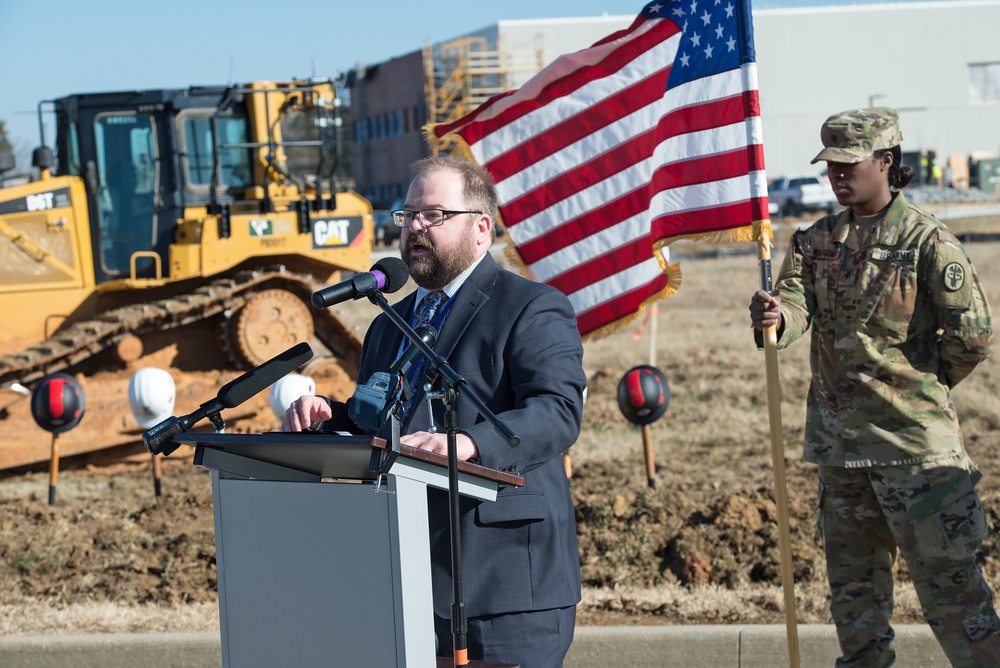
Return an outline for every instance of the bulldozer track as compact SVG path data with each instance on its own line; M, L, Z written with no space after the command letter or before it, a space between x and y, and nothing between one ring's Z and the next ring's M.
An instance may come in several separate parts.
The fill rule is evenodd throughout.
M261 290L274 288L287 290L308 304L316 286L311 276L271 268L244 271L213 281L184 294L146 303L127 305L104 313L94 318L72 324L45 340L18 352L0 356L0 387L16 383L29 387L49 374L71 370L85 360L112 347L129 334L141 336L146 333L177 328L222 315L227 318ZM355 376L362 342L329 310L313 312L315 337L326 346L348 374Z

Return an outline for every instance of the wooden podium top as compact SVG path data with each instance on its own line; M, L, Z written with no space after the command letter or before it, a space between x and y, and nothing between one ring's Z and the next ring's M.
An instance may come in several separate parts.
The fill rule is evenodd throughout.
M271 432L260 434L227 434L188 432L174 436L173 441L197 448L204 447L319 476L373 481L377 475L369 468L372 452L388 450L388 444L384 439L367 436L345 436L314 432ZM460 460L457 464L460 472L497 482L502 485L522 487L524 483L523 477L506 471L500 471ZM401 445L399 456L448 468L448 456Z

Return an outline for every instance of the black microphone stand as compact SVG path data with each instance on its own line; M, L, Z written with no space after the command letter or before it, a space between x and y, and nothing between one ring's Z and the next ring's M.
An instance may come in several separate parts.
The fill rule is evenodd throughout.
M443 358L434 352L402 317L392 309L381 293L377 291L368 298L381 309L393 323L427 358L427 366L423 374L433 381L436 376L440 376L445 386L440 392L429 392L430 382L425 387L426 400L443 399L445 407L445 422L447 442L449 510L453 594L452 611L453 654L455 666L468 666L467 636L468 628L462 586L462 562L459 518L460 514L460 499L458 489L457 435L458 431L456 405L459 394L469 400L480 414L511 447L519 446L520 439L507 425L496 416L468 386L464 378L457 374Z

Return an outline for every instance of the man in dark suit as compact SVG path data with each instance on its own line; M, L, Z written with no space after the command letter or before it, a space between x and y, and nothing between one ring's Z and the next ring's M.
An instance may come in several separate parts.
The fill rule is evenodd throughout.
M524 488L504 488L493 503L462 499L460 524L463 562L463 590L468 619L469 658L519 664L524 668L560 667L574 635L575 607L580 599L580 576L574 512L561 455L579 436L586 379L582 369L582 346L573 309L563 293L500 268L488 253L496 235L497 192L488 174L475 164L452 158L428 158L418 162L402 210L394 215L402 226L401 255L419 289L393 307L414 326L433 301L429 322L440 332L435 349L467 383L470 390L521 438L519 447L510 447L465 399L458 400L458 457L496 469L523 474ZM443 654L451 651L452 631L450 623L452 592L447 492L431 489L429 499L435 627ZM387 369L403 348L403 335L384 314L375 319L365 338L358 382ZM446 433L428 433L428 407L419 381L402 427L402 444L447 454ZM314 427L332 416L330 404L316 397L302 397L289 408L281 429L295 431ZM443 406L434 404L434 424L443 425Z

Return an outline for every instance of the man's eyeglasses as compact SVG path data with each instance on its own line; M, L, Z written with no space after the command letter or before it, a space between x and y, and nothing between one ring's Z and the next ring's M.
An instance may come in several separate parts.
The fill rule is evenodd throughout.
M396 226L406 228L410 226L415 218L419 217L420 220L425 227L430 227L440 225L450 216L461 214L481 214L481 211L457 211L438 209L426 209L418 211L398 210L391 211L391 216L393 221Z

